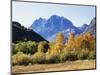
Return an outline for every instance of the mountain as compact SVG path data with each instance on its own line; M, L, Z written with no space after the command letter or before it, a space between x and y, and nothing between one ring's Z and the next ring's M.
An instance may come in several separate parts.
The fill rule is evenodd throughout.
M47 20L42 18L36 19L33 23L30 28L32 29L39 34L45 38L45 39L50 41L51 40L55 37L58 32L60 32L64 33L65 37L65 38L69 38L68 37L70 33L70 32L74 32L76 36L77 35L78 35L83 32L81 31L83 30L81 30L77 27L74 26L71 21L66 18L62 16L52 15L51 17L47 19Z
M12 42L16 43L18 41L25 41L30 40L38 42L43 41L47 41L45 39L35 32L33 30L25 28L24 26L21 26L21 24L17 22L13 21L15 22L12 22Z
M84 33L89 32L91 32L93 36L94 35L95 37L96 33L96 18L94 17L91 21L89 25L84 32Z
M88 28L88 25L87 24L83 24L81 27L77 27L83 32Z
M38 32L41 32L41 27L43 29L46 22L46 19L40 18L38 20L37 18L33 24L29 29L33 29L33 28L37 29Z

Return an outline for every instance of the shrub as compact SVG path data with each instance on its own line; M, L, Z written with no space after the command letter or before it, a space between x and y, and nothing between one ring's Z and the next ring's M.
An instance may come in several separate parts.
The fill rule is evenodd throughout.
M65 62L66 60L67 53L61 53L60 58L60 62Z
M96 50L96 40L94 38L91 42L90 40L90 50Z
M87 59L89 52L89 50L85 50L83 49L79 51L78 54L78 59L83 60L83 59Z
M27 65L32 61L30 59L30 55L23 54L22 52L18 52L18 53L12 56L12 64L15 65Z
M14 54L12 57L12 63L13 67L14 65L18 65L17 58Z
M60 57L60 61L63 62L64 62L68 60L69 61L73 61L78 59L77 56L77 51L65 51L61 53Z
M35 54L31 56L32 63L35 64L44 64L45 62L45 53L41 52L36 52Z
M60 62L59 55L60 54L49 54L47 55L46 56L46 61L47 65L49 63L59 63Z
M66 51L65 59L71 61L77 60L78 59L77 56L77 51L68 51L67 53Z
M37 52L37 44L36 43L31 41L26 41L28 42L20 42L16 44L12 44L13 54L15 54L20 51L21 52L25 53L26 54L35 54L33 53Z
M41 41L43 42L39 42L38 47L38 52L42 52L46 53L47 51L49 46L47 42L45 41Z
M37 44L35 42L29 41L27 42L26 43L27 47L26 50L27 48L26 53L29 54L35 54L33 53L37 52Z
M15 49L16 45L17 44L12 43L12 54L16 54L19 50L20 49Z
M65 62L66 61L68 56L68 52L65 52L65 51L61 53L60 56L60 60L61 62Z
M25 42L20 42L15 45L15 50L21 51L26 49L26 45ZM23 53L24 53L24 52L23 51Z
M94 51L90 51L87 59L96 59L96 52Z

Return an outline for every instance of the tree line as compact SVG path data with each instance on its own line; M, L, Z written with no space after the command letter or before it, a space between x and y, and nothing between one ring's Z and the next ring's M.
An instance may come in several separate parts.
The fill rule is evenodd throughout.
M66 40L64 35L63 33L59 33L57 34L55 39L53 41L49 42L49 43L45 41L37 42L33 41L21 42L21 41L17 43L12 43L12 64L15 65L22 65L41 64L58 63L62 63L67 61L82 60L86 59L90 60L91 59L95 59L96 57L96 51L95 53L96 49L95 42L96 41L94 36L89 32L85 33L86 34L81 34L77 36L76 37L72 31L69 36L68 40Z

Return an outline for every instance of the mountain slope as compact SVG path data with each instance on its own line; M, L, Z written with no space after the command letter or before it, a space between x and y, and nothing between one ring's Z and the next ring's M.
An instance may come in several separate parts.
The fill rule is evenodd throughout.
M96 18L93 18L90 23L88 27L87 29L86 27L86 31L85 29L84 33L89 32L93 33L91 34L95 36L96 34Z
M21 24L17 22L12 22L12 42L23 41L31 40L34 41L38 42L41 41L47 41L45 39L35 32L33 30L25 28L26 27L21 26Z
M81 27L77 27L83 32L88 28L88 25L87 24L83 24Z
M54 35L55 37L57 33L60 32L64 33L66 39L69 35L71 31L72 32L76 33L75 34L75 35L79 35L82 31L73 25L71 21L61 16L53 15L48 19L46 20L47 19L40 18L34 21L31 27L31 29L32 29L36 32L42 36L46 39L48 40L52 40L54 37Z

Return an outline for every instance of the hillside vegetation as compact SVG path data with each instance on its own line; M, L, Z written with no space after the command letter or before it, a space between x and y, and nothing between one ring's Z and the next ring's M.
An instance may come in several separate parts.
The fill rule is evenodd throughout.
M91 60L96 59L96 57L95 38L90 32L85 33L84 35L82 34L78 35L80 36L75 36L73 32L71 32L69 37L68 40L65 40L65 38L63 34L64 33L59 33L56 35L56 39L48 43L49 42L43 41L39 42L31 41L25 41L25 42L23 41L15 43L12 44L12 54L13 52L12 59L12 63L14 66L17 65L26 65L43 64L47 64L62 63L68 61L83 60L87 60L85 59Z

